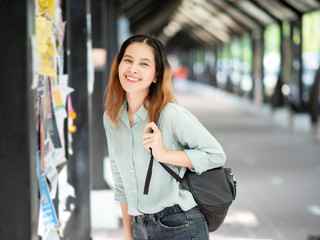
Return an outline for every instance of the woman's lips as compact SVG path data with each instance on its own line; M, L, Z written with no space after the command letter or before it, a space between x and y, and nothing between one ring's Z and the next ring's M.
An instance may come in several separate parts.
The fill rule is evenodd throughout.
M138 78L131 76L126 76L127 80L128 80L132 82L136 82L140 81L140 78Z

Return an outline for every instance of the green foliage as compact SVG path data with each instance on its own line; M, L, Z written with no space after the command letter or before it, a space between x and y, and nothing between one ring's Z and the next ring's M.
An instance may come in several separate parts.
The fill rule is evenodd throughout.
M304 52L319 52L320 50L320 10L303 15L302 22L302 32L303 40L302 47Z
M265 52L263 53L267 54L271 52L280 52L280 43L281 39L280 26L277 24L271 24L273 25L269 25L265 30L264 35L265 46L264 50Z

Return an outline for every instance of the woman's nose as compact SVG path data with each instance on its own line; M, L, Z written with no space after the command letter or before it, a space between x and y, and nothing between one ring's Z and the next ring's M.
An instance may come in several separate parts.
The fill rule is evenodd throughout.
M137 71L137 64L133 63L132 63L129 68L129 71L132 73L136 73Z

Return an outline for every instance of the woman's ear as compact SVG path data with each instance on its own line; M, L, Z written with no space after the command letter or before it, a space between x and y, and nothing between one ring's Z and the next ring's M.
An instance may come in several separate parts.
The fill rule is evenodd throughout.
M157 72L153 81L153 83L156 83L157 81L158 74Z

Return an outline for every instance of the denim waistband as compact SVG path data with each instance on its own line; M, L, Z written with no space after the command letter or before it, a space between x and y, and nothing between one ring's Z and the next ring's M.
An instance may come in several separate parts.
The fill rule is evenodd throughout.
M140 220L145 220L150 219L150 220L154 219L158 219L164 216L175 213L183 211L180 207L179 205L174 205L170 207L167 207L157 213L151 214L144 214L133 217L136 219L134 220L142 219Z

